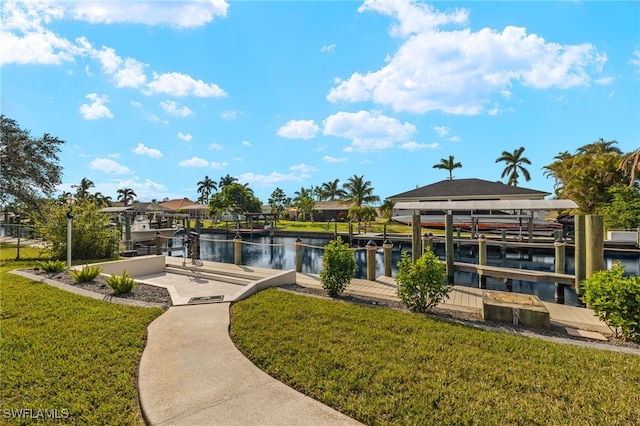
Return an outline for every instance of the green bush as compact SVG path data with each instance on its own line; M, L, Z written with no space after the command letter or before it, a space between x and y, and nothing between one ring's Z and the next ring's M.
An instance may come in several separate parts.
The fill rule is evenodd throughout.
M323 259L323 269L320 273L320 279L323 288L330 297L337 297L344 291L350 282L355 272L357 267L353 251L339 238L329 242L325 247L325 251Z
M86 265L80 270L70 270L69 273L77 282L88 282L93 280L102 273L102 269L98 266L92 266Z
M640 276L623 276L624 267L616 262L611 270L598 271L582 283L584 290L582 301L595 311L596 315L614 331L615 335L631 341L640 342Z
M106 280L107 282L114 291L114 294L121 294L130 292L135 286L135 281L133 277L125 270L121 276L113 274L108 278Z
M445 265L428 249L418 260L414 263L406 251L403 251L401 259L398 263L398 269L395 279L398 285L397 295L401 300L410 310L423 313L430 310L447 297L452 288L445 280Z
M58 260L51 260L47 261L43 261L38 263L38 267L44 271L47 272L61 272L65 270L66 268L66 263L62 261Z

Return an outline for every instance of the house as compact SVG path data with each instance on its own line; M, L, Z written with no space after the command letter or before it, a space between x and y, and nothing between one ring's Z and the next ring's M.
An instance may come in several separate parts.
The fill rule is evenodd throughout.
M207 205L197 203L192 201L185 197L181 199L175 199L162 202L160 206L170 209L174 212L183 212L189 215L190 218L196 218L205 219L209 218L208 207Z
M521 199L530 200L541 200L552 193L529 189L521 187L509 185L499 182L495 182L478 179L455 179L451 180L445 180L421 187L388 197L394 202L443 201L472 200L517 200Z
M455 228L478 230L516 229L520 233L523 227L532 226L538 232L548 234L563 227L559 224L551 221L556 217L559 210L576 208L575 202L568 200L546 200L545 197L552 194L546 192L478 179L459 179L455 180L446 180L388 197L394 202L393 220L403 223L411 223L412 215L420 213L421 226L439 228L444 227L444 213L452 213Z

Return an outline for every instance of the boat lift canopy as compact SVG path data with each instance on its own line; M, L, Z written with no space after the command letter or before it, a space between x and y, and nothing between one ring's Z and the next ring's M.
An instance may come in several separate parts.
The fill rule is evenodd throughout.
M397 202L393 209L402 210L435 211L463 211L486 210L510 210L527 211L558 210L575 209L579 207L574 201L566 199L557 199L553 200L471 200L449 201L427 201L405 202Z

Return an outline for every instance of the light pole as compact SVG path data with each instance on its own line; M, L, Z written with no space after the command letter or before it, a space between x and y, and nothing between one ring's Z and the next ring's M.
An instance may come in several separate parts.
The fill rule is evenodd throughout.
M71 268L72 239L72 222L73 218L72 209L73 202L75 201L73 197L69 195L66 200L68 207L68 211L66 215L67 217L67 268Z

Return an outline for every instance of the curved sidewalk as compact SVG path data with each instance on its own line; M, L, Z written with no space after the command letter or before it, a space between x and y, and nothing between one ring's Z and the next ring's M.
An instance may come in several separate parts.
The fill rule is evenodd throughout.
M244 425L356 425L360 423L292 389L264 373L239 352L229 337L229 303L208 304L173 307L152 322L148 328L148 340L140 362L139 373L139 391L141 407L148 425Z

